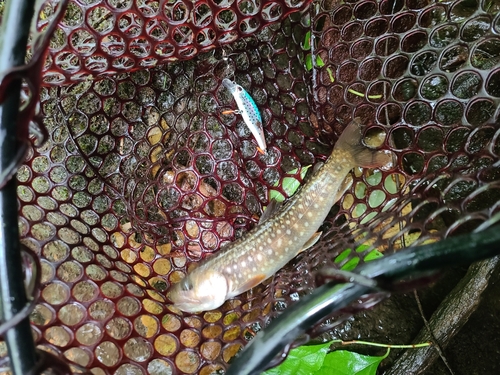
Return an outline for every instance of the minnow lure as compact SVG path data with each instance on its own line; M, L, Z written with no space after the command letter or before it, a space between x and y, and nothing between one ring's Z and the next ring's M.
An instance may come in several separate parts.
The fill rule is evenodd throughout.
M229 110L231 111L223 111L222 114L227 114L232 113L241 114L245 123L253 134L258 144L258 151L263 154L266 150L267 146L266 146L262 123L262 118L255 102L251 96L241 86L226 78L224 78L222 82L223 86L229 90L235 99L238 109L237 111Z
M362 145L359 120L355 119L345 130L337 142L331 155L325 163L316 167L310 179L302 186L300 190L283 205L278 208L276 201L272 201L262 216L258 225L239 239L226 246L215 254L204 259L179 282L171 287L167 294L176 307L187 312L197 312L211 310L219 307L228 299L232 298L254 287L277 272L299 253L315 244L321 235L317 230L324 221L332 206L352 183L352 179L346 178L352 168L359 166L368 167L391 166L391 156L383 151L373 151Z

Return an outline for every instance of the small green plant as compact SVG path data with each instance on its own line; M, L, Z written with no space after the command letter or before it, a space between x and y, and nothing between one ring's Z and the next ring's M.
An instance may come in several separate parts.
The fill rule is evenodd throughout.
M311 52L311 33L309 30L306 34L302 48L305 51L309 51L305 56L305 65L307 70L310 71L313 69L313 61ZM316 56L316 60L315 65L318 67L323 67L325 64L321 57L320 56Z
M431 345L431 343L425 343L413 345L389 345L356 340L346 342L339 340L333 340L333 341L317 345L305 345L291 350L286 360L280 365L265 372L264 375L371 375L375 375L379 365L389 354L391 348L417 348ZM388 348L386 352L383 356L369 356L345 350L337 350L331 351L330 346L335 343L340 343L343 345L358 344L382 347Z
M313 64L313 57L311 51L311 33L312 32L308 31L305 36L304 41L302 48L306 52L305 57L305 66L308 71L312 71L313 67L321 68L326 65L321 56L317 55L315 59L315 64ZM327 66L326 68L329 78L332 83L336 81L331 67ZM349 87L348 92L361 97L365 97L365 94L357 91ZM368 95L368 99L378 99L382 98L382 95Z

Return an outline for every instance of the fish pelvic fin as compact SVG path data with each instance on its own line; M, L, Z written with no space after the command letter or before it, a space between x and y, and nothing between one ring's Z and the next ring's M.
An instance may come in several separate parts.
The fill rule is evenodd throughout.
M322 234L322 232L315 232L312 236L304 245L299 251L297 254L299 254L304 251L310 248L316 244L319 240Z
M335 202L339 201L341 197L343 197L347 190L352 186L353 180L352 176L350 175L348 175L345 179L340 186L338 191L337 192L334 197L334 202Z
M352 158L354 163L353 167L357 166L365 168L378 168L387 169L391 168L393 164L392 155L390 152L370 149L362 143L362 126L360 118L355 118L345 129L338 140L335 146L335 150L342 150L349 153Z

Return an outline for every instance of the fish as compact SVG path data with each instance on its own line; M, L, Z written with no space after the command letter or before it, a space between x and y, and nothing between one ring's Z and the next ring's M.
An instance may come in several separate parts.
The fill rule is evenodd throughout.
M228 89L235 99L238 109L237 111L231 110L221 112L224 114L228 114L232 113L241 114L245 123L250 130L257 142L258 146L257 150L263 154L266 152L267 147L264 134L261 115L255 102L248 92L241 86L234 82L226 78L222 79L222 85Z
M357 117L343 131L327 161L316 165L310 177L290 199L283 204L278 204L273 199L264 212L258 224L251 230L235 241L221 248L218 252L203 259L179 282L171 286L167 292L167 296L175 307L185 312L193 313L217 309L227 300L235 297L251 289L272 276L300 253L314 245L319 239L322 233L317 231L323 223L332 207L352 184L349 172L356 167L380 167L386 169L392 167L392 156L389 152L370 149L362 144L361 122Z

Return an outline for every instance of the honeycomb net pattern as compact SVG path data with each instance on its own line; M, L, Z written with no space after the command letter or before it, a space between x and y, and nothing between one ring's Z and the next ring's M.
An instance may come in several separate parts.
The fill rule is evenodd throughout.
M70 66L62 66L61 81L46 80L41 90L40 109L51 139L43 146L32 150L17 175L20 206L19 225L23 244L39 255L42 271L41 298L30 318L38 347L68 359L77 374L82 366L97 374L209 374L227 367L228 362L253 335L290 304L315 287L315 275L322 266L353 267L365 261L371 246L388 253L409 245L418 245L490 225L498 219L500 195L498 105L500 94L500 19L498 2L469 0L442 2L394 0L345 2L319 1L302 14L295 12L280 21L223 46L182 61L65 85L47 85L78 77ZM325 159L343 128L356 116L366 124L366 142L394 153L394 167L387 171L354 170L352 186L322 226L323 236L315 248L298 256L272 280L208 313L182 314L164 297L167 286L180 280L192 264L248 231L257 221L273 190L284 191L275 185L288 176L299 178L300 168ZM240 116L222 114L223 110L235 107L231 96L220 84L223 78L232 77L251 93L261 111L269 152L261 156ZM112 2L79 2L69 4L83 11L111 6ZM60 52L74 53L82 61L92 56L62 45ZM118 23L100 33L102 41L118 32ZM138 7L125 7L127 15L141 15ZM73 26L88 33L88 21ZM310 49L306 47L308 31L312 35ZM130 50L122 54L138 61ZM365 246L353 248L352 239ZM235 13L239 2L229 4ZM7 354L2 343L0 353Z
M171 0L162 1L154 0L74 0L69 2L66 14L53 36L44 70L43 82L53 84L67 83L110 73L125 72L152 67L164 62L189 59L203 52L253 34L267 25L281 20L291 12L302 9L310 0L213 0L193 1ZM49 22L59 1L50 1L41 8L40 31Z

